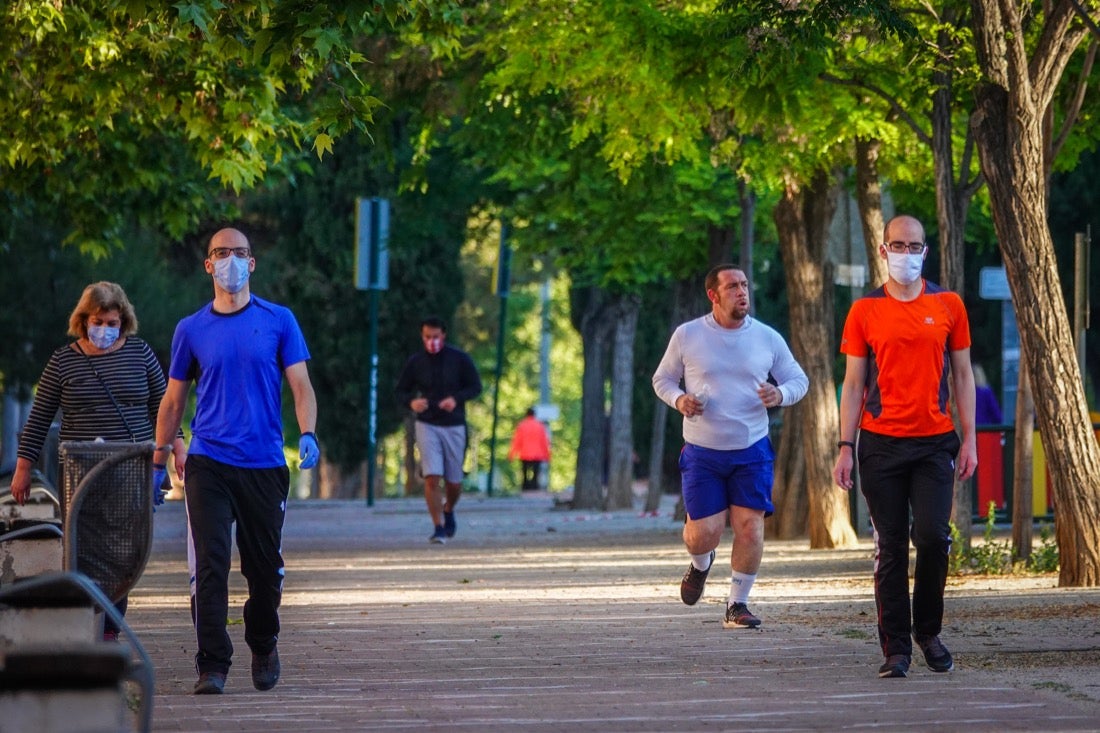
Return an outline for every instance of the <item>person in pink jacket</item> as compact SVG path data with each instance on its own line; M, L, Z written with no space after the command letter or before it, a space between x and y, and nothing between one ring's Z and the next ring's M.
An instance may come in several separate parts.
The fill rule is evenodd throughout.
M539 486L539 473L542 463L550 460L550 447L548 434L544 425L536 419L534 408L529 408L524 419L519 422L514 433L508 456L509 460L519 459L522 464L522 491L537 490Z

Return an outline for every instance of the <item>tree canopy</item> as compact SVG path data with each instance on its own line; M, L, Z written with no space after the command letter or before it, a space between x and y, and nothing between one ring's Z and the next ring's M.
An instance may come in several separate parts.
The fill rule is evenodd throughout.
M97 253L117 242L125 224L141 223L179 237L208 213L224 187L236 193L254 186L268 171L308 149L320 156L331 151L334 139L353 130L368 131L380 103L362 77L365 58L357 47L361 40L401 22L411 30L432 26L437 45L445 47L452 3L387 0L366 6L355 2L308 3L249 0L228 3L212 0L167 4L135 0L58 2L24 0L6 5L0 25L0 59L5 81L0 87L2 189L19 199L63 206L68 224L63 238Z
M519 258L541 277L565 273L574 286L604 291L576 303L619 299L616 324L637 318L637 290L665 286L704 269L709 255L730 250L736 216L752 221L753 195L783 217L779 262L772 241L758 264L787 285L793 331L815 335L814 350L825 354L831 301L821 222L860 143L880 145L881 172L936 210L948 285L956 288L962 250L975 245L959 222L983 177L1000 182L990 206L1015 295L1026 300L1028 276L1042 273L1042 295L1021 304L1029 332L1024 349L1040 365L1038 386L1065 396L1058 410L1039 410L1044 434L1055 434L1055 416L1072 415L1074 430L1061 441L1081 449L1082 465L1094 466L1081 396L1071 384L1064 309L1037 311L1035 303L1063 298L1039 187L1094 144L1095 105L1085 91L1098 44L1083 46L1095 4L1061 0L1020 8L1004 0L723 2L382 0L376 3L200 0L176 3L21 0L0 10L0 120L3 124L0 242L10 267L2 275L27 317L15 327L17 348L0 354L5 383L27 386L58 333L58 313L34 306L37 298L73 287L55 265L72 262L73 246L97 257L143 249L117 272L155 293L174 271L194 272L194 243L216 221L243 215L270 243L257 280L294 307L316 339L320 390L346 410L321 416L328 433L359 433L363 419L357 393L365 317L350 284L350 202L360 195L392 196L402 225L391 242L391 296L384 300L386 374L415 342L404 340L426 308L473 323L492 309L482 298L465 298L472 270L492 261L489 219L508 216ZM829 447L829 360L817 358L818 416L802 439L814 464ZM1068 453L1054 449L1052 476L1062 484L1079 482ZM331 449L330 460L346 469L356 460L355 438ZM971 148L976 130L983 132L981 178ZM602 421L605 396L601 381L591 394ZM168 256L166 269L142 279L141 268L158 269L156 253ZM1097 521L1071 502L1060 502L1085 523ZM982 106L977 125L970 119L974 94ZM492 327L470 328L483 345ZM983 208L980 232L992 229Z

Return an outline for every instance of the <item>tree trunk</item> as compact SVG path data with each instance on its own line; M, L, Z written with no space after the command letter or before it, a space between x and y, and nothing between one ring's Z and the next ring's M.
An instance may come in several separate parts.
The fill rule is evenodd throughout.
M654 397L656 403L651 427L649 477L644 511L648 513L655 512L659 509L661 497L664 492L665 479L664 468L666 427L670 409L666 403ZM691 309L689 303L693 302L690 293L698 287L694 280L681 280L672 285L673 304L669 314L670 319L668 333L670 338L674 329L687 319Z
M727 226L708 225L708 261L712 263L723 263L730 262L733 248L733 230Z
M1034 399L1025 359L1021 359L1019 365L1018 388L1016 398L1014 452L1013 510L1012 525L1012 551L1015 558L1025 560L1030 556L1033 542L1033 483L1033 443L1034 421Z
M826 262L827 232L834 212L839 191L833 176L820 172L805 190L798 182L788 181L774 214L779 237L790 309L791 349L809 378L809 392L799 403L785 410L782 443L794 443L800 450L805 465L803 475L790 463L795 452L787 453L787 462L777 474L783 476L786 483L778 491L790 507L789 493L800 489L789 480L804 475L808 506L808 531L811 548L830 548L854 545L857 539L849 516L847 495L835 486L832 475L837 425L839 418L833 374L834 342L831 319L821 317L833 311L832 273ZM788 440L788 436L800 434L800 441Z
M765 525L766 536L778 539L789 539L805 536L809 510L808 494L803 488L807 485L806 474L806 461L801 447L803 439L800 420L794 419L792 407L783 423L783 429L776 455L773 500L775 508L774 521Z
M937 223L939 232L940 266L939 283L963 297L965 285L964 273L965 225L970 197L964 188L956 185L953 140L953 71L942 67L932 73L933 86L931 119L932 125L932 146L936 197ZM972 533L973 495L973 480L954 482L953 521L966 549L970 548ZM949 49L956 45L945 27L938 34L937 43L940 49ZM945 21L950 23L954 14L949 7ZM966 176L968 172L962 170L959 176Z
M664 402L658 399L655 403L653 417L651 423L650 446L650 456L648 468L648 478L646 495L643 509L644 513L653 513L659 509L661 498L664 491L663 468L663 459L665 446L666 422L668 418L669 408Z
M351 472L344 472L337 464L326 461L322 459L312 472L312 476L306 484L304 475L300 476L298 490L300 495L302 485L308 485L310 498L331 499L342 500L358 498L361 489L365 484L366 461L362 462L358 468Z
M741 270L745 273L749 283L749 290L751 294L753 287L753 256L755 232L756 195L744 178L740 178L738 184L740 211L740 228L741 238L738 262ZM755 316L755 299L750 297L750 312ZM720 263L711 260L712 267Z
M416 454L415 431L415 419L411 414L405 416L403 423L404 444L405 448L403 461L405 474L404 489L405 496L413 496L423 493L423 480L419 473L419 467Z
M581 429L577 453L577 461L572 508L595 510L604 508L604 471L607 454L607 428L605 412L605 365L609 349L609 335L606 292L594 286L573 290L573 311L582 340L584 364L582 379Z
M879 249L884 233L885 223L882 208L881 184L877 166L881 143L878 139L858 138L856 142L856 196L860 217L868 266L868 285L873 289L883 284L887 278L887 268L886 263L879 254Z
M609 461L606 509L611 510L633 508L634 450L632 427L632 402L634 383L634 344L641 299L635 296L621 296L616 298L614 313L612 362L611 367L611 405L609 423Z
M1076 24L1070 2L1052 4L1041 22L1033 69L1023 46L1024 28L1014 3L1002 7L993 0L972 0L973 26L982 70L987 81L976 89L977 107L973 122L981 165L989 190L995 228L999 240L1019 327L1022 353L1034 392L1044 395L1035 405L1056 507L1056 535L1060 552L1060 586L1100 586L1100 449L1093 434L1046 215L1046 182L1044 176L1043 115L1070 55L1087 32Z

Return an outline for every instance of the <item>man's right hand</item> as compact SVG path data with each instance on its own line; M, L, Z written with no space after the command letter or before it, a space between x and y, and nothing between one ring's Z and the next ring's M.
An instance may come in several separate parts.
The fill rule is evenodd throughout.
M854 485L853 475L854 459L851 447L847 448L840 448L840 452L835 463L833 473L834 479L839 487L847 491L852 489Z
M422 397L413 399L410 403L410 407L415 413L419 414L428 409L429 404L427 398Z

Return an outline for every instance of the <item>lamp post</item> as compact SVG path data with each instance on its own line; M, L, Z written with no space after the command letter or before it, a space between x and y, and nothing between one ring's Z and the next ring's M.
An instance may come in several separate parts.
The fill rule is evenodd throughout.
M368 291L369 298L368 357L368 413L367 504L373 506L377 452L377 410L378 356L377 343L378 295L379 291L388 289L388 247L390 208L388 199L375 197L367 199L359 198L356 202L356 249L355 253L356 289Z
M500 247L495 282L495 290L500 299L497 350L493 398L493 406L487 491L488 495L492 496L495 474L495 452L499 410L499 390L503 367L507 306L510 284L510 269L511 249L507 242L509 227L505 220L501 224Z

